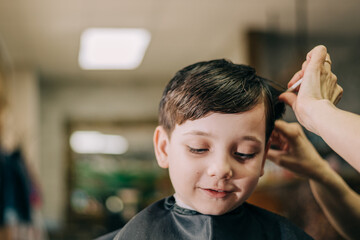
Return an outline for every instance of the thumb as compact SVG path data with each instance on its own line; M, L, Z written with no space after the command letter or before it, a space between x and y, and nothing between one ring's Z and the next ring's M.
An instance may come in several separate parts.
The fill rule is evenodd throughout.
M297 95L295 93L291 92L285 92L279 95L279 100L286 103L288 105L292 107L295 102L297 98Z
M282 120L277 120L275 123L275 129L279 132L284 136L286 137L288 141L292 142L296 141L296 137L300 134L302 130L300 125L297 123L288 123Z

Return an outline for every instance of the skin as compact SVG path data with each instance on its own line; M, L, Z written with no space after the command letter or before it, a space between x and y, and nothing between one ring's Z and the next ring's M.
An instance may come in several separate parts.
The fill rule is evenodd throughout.
M306 60L303 64L301 70L295 74L288 84L289 88L302 77L304 79L300 87L294 92L285 92L278 98L291 106L299 122L308 130L322 137L325 142L345 160L357 170L360 172L360 160L357 150L360 145L360 116L356 114L344 111L334 106L340 100L343 90L337 83L337 77L331 71L330 56L324 46L318 46L308 53Z
M170 137L161 126L157 127L154 134L154 142L155 152L159 166L163 168L169 168L170 177L178 200L199 212L203 214L220 215L228 212L240 206L251 194L255 188L259 179L263 174L263 170L266 153L268 148L265 142L265 113L264 104L259 104L248 112L233 114L211 113L204 117L196 120L188 120L180 125L176 125Z
M271 138L272 144L276 145L279 149L269 149L267 158L279 165L307 178L308 178L312 192L316 200L331 224L345 239L358 239L360 232L358 225L360 221L360 196L349 187L345 182L328 164L318 153L306 137L300 125L296 123L287 123L283 121L277 121Z
M358 115L338 109L334 106L341 98L343 90L337 83L337 78L331 71L331 63L330 56L324 46L318 46L309 52L301 70L295 74L288 84L288 88L296 83L299 79L303 78L302 85L293 92L285 92L278 98L291 106L299 122L307 129L321 136L328 145L356 169L360 172L360 163L357 151L360 145L360 119ZM346 239L358 239L360 232L358 225L360 221L360 196L349 187L344 181L320 156L305 136L299 124L290 124L277 120L272 137L272 143L278 145L279 150L270 149L267 157L279 165L308 178L314 197L334 228Z

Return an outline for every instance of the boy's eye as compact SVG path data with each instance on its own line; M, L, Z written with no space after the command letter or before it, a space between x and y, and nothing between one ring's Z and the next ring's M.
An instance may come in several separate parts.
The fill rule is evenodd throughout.
M254 158L256 155L256 153L252 153L248 154L236 152L234 154L238 159L242 160L246 160Z
M189 146L188 147L189 151L192 153L199 154L207 152L209 150L206 148L193 148Z

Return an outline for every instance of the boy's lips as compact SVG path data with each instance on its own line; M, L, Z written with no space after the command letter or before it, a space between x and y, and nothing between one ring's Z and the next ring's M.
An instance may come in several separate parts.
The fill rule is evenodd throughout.
M231 191L227 191L223 189L218 189L206 188L202 188L200 189L204 192L209 196L215 198L223 198L227 196L227 195L231 193Z

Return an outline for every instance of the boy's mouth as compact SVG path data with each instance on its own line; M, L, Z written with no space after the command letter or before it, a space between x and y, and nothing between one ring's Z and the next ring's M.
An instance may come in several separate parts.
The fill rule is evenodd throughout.
M223 198L227 196L231 192L220 189L214 189L202 188L203 191L209 196L215 198Z

